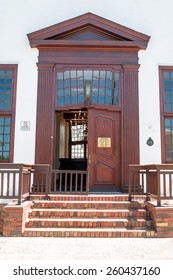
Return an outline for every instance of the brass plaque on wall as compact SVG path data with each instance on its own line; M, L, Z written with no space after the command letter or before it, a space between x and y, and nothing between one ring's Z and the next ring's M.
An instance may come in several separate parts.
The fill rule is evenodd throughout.
M111 138L105 137L98 137L97 147L98 146L99 147L110 148L111 146Z

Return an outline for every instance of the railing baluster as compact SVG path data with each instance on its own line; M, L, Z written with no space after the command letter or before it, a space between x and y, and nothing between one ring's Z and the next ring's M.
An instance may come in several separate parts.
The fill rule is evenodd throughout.
M129 201L131 201L131 192L132 178L132 173L133 175L132 170L129 170L129 180L128 189L129 197Z
M67 179L68 173L65 173L65 192L67 192Z
M75 187L75 192L78 192L78 173L76 173Z
M42 173L41 176L41 186L40 191L43 192L44 192L44 187L43 189L44 183L44 173Z
M73 177L73 173L71 171L70 176L70 194L72 191L72 187Z
M62 191L62 172L60 172L59 188L61 194Z
M163 186L164 196L166 196L166 175L167 174L163 173Z
M134 195L136 192L136 182L135 184L136 180L136 172L134 172L133 181L133 189Z
M15 192L16 178L16 173L13 173L13 196L15 196Z
M50 174L53 175L53 180L52 180L53 182L53 192L57 191L56 190L57 178L56 174L57 175L56 173L52 173L54 174ZM52 178L52 177L51 175L51 180Z
M160 208L161 204L161 198L160 194L161 196L160 189L160 170L158 170L156 171L157 175L157 206L159 206Z
M80 183L81 181L80 187L80 191L82 194L83 188L83 178L84 174L82 172L81 177Z
M5 195L4 194L4 173L5 172L1 173L1 196Z
M8 174L7 172L7 196L9 196L10 182L9 172Z
M172 174L169 174L170 179L169 177L170 181L169 179L170 182L169 187L170 198L172 198Z

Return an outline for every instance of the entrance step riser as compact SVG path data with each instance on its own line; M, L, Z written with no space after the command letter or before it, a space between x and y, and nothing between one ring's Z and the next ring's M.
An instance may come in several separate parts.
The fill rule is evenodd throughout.
M86 195L69 195L63 196L65 195L61 195L59 196L49 196L49 200L52 201L128 201L128 195L124 196L123 195L115 196L112 195L108 196L100 195L102 196Z
M32 218L36 217L39 218L104 218L123 217L132 217L139 218L148 217L149 215L150 214L146 211L141 209L142 210L134 211L119 211L121 210L114 211L110 211L106 212L106 210L104 211L94 211L94 210L89 212L85 211L76 211L72 210L66 211L62 211L56 210L57 211L46 210L48 211L42 210L33 210L30 214L29 212L29 217Z
M107 203L101 202L98 203L98 202L76 202L75 203L71 202L57 202L52 203L48 202L44 203L39 202L35 202L32 208L35 209L127 209L131 207L132 208L130 203L126 202L119 203L117 202L111 202Z
M130 209L128 208L144 209L145 207L146 206L137 202L103 202L99 202L95 201L89 202L77 202L79 201L73 202L67 202L61 201L63 202L34 202L32 209Z
M69 230L63 231L43 231L39 230L35 231L30 230L26 230L23 234L24 237L76 237L101 238L144 238L148 237L149 238L157 236L155 232L151 230L152 231L135 231L129 230L112 232L108 230L109 231L104 232L96 231L98 230L92 231L85 231L81 232L76 230L72 231L67 231Z
M94 222L96 221L89 222L85 221L75 221L71 222L67 221L60 221L62 222L56 221L30 221L26 224L26 228L61 228L59 227L68 228L143 228L147 227L151 229L152 225L151 221L129 221L125 222L117 221L112 222L106 221L107 222L101 221Z

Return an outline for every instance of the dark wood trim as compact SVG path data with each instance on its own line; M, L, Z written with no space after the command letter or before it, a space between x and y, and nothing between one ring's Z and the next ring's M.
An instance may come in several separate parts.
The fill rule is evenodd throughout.
M78 70L88 69L101 70L99 69L103 70L107 70L107 71L109 70L113 72L120 71L122 70L122 65L120 64L112 65L106 64L108 65L102 65L92 64L94 63L87 65L89 64L85 64L79 63L77 65L77 61L76 60L75 64L55 64L55 68L53 68L57 71L64 71L68 69L71 70L75 69Z
M11 134L10 149L9 160L0 160L0 162L8 162L12 163L13 162L14 152L14 147L15 129L15 124L16 106L16 100L17 82L17 77L18 65L16 64L0 64L0 70L12 70L12 94L11 109L7 111L8 110L0 110L0 116L10 116L11 118Z
M64 66L71 64L72 65L94 65L92 64L98 65L106 67L109 65L109 67L113 67L116 65L126 64L131 65L129 64L134 65L138 64L138 50L140 49L134 48L129 48L128 50L123 48L120 50L113 49L111 50L108 49L103 47L99 49L87 48L72 48L66 47L59 49L60 48L52 49L54 50L48 48L46 49L41 49L39 52L39 63L53 63L58 65L60 64Z
M162 163L165 163L165 150L164 141L165 143L164 134L164 115L163 117L164 109L164 102L163 85L163 81L162 74L163 76L162 70L164 70L164 67L163 66L159 66L159 83L160 99L160 125L161 141L161 157Z
M135 41L113 41L113 42L108 40L106 41L99 41L101 40L96 41L92 40L94 41L82 41L82 47L91 46L100 47L102 48L103 46L110 47L137 47L140 49L145 49L146 45L146 43L145 42ZM32 41L31 47L37 47L40 49L44 47L45 46L66 46L70 47L77 46L81 46L81 42L80 41L72 40L51 40L47 41L43 40L34 40L36 41Z

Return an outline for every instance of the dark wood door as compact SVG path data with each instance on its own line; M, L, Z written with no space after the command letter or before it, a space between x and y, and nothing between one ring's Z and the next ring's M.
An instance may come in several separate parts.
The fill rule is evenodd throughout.
M121 166L120 155L121 155L120 148L121 135L120 130L120 113L105 110L89 109L88 112L88 160L89 182L90 191L99 192L111 192L120 191Z

